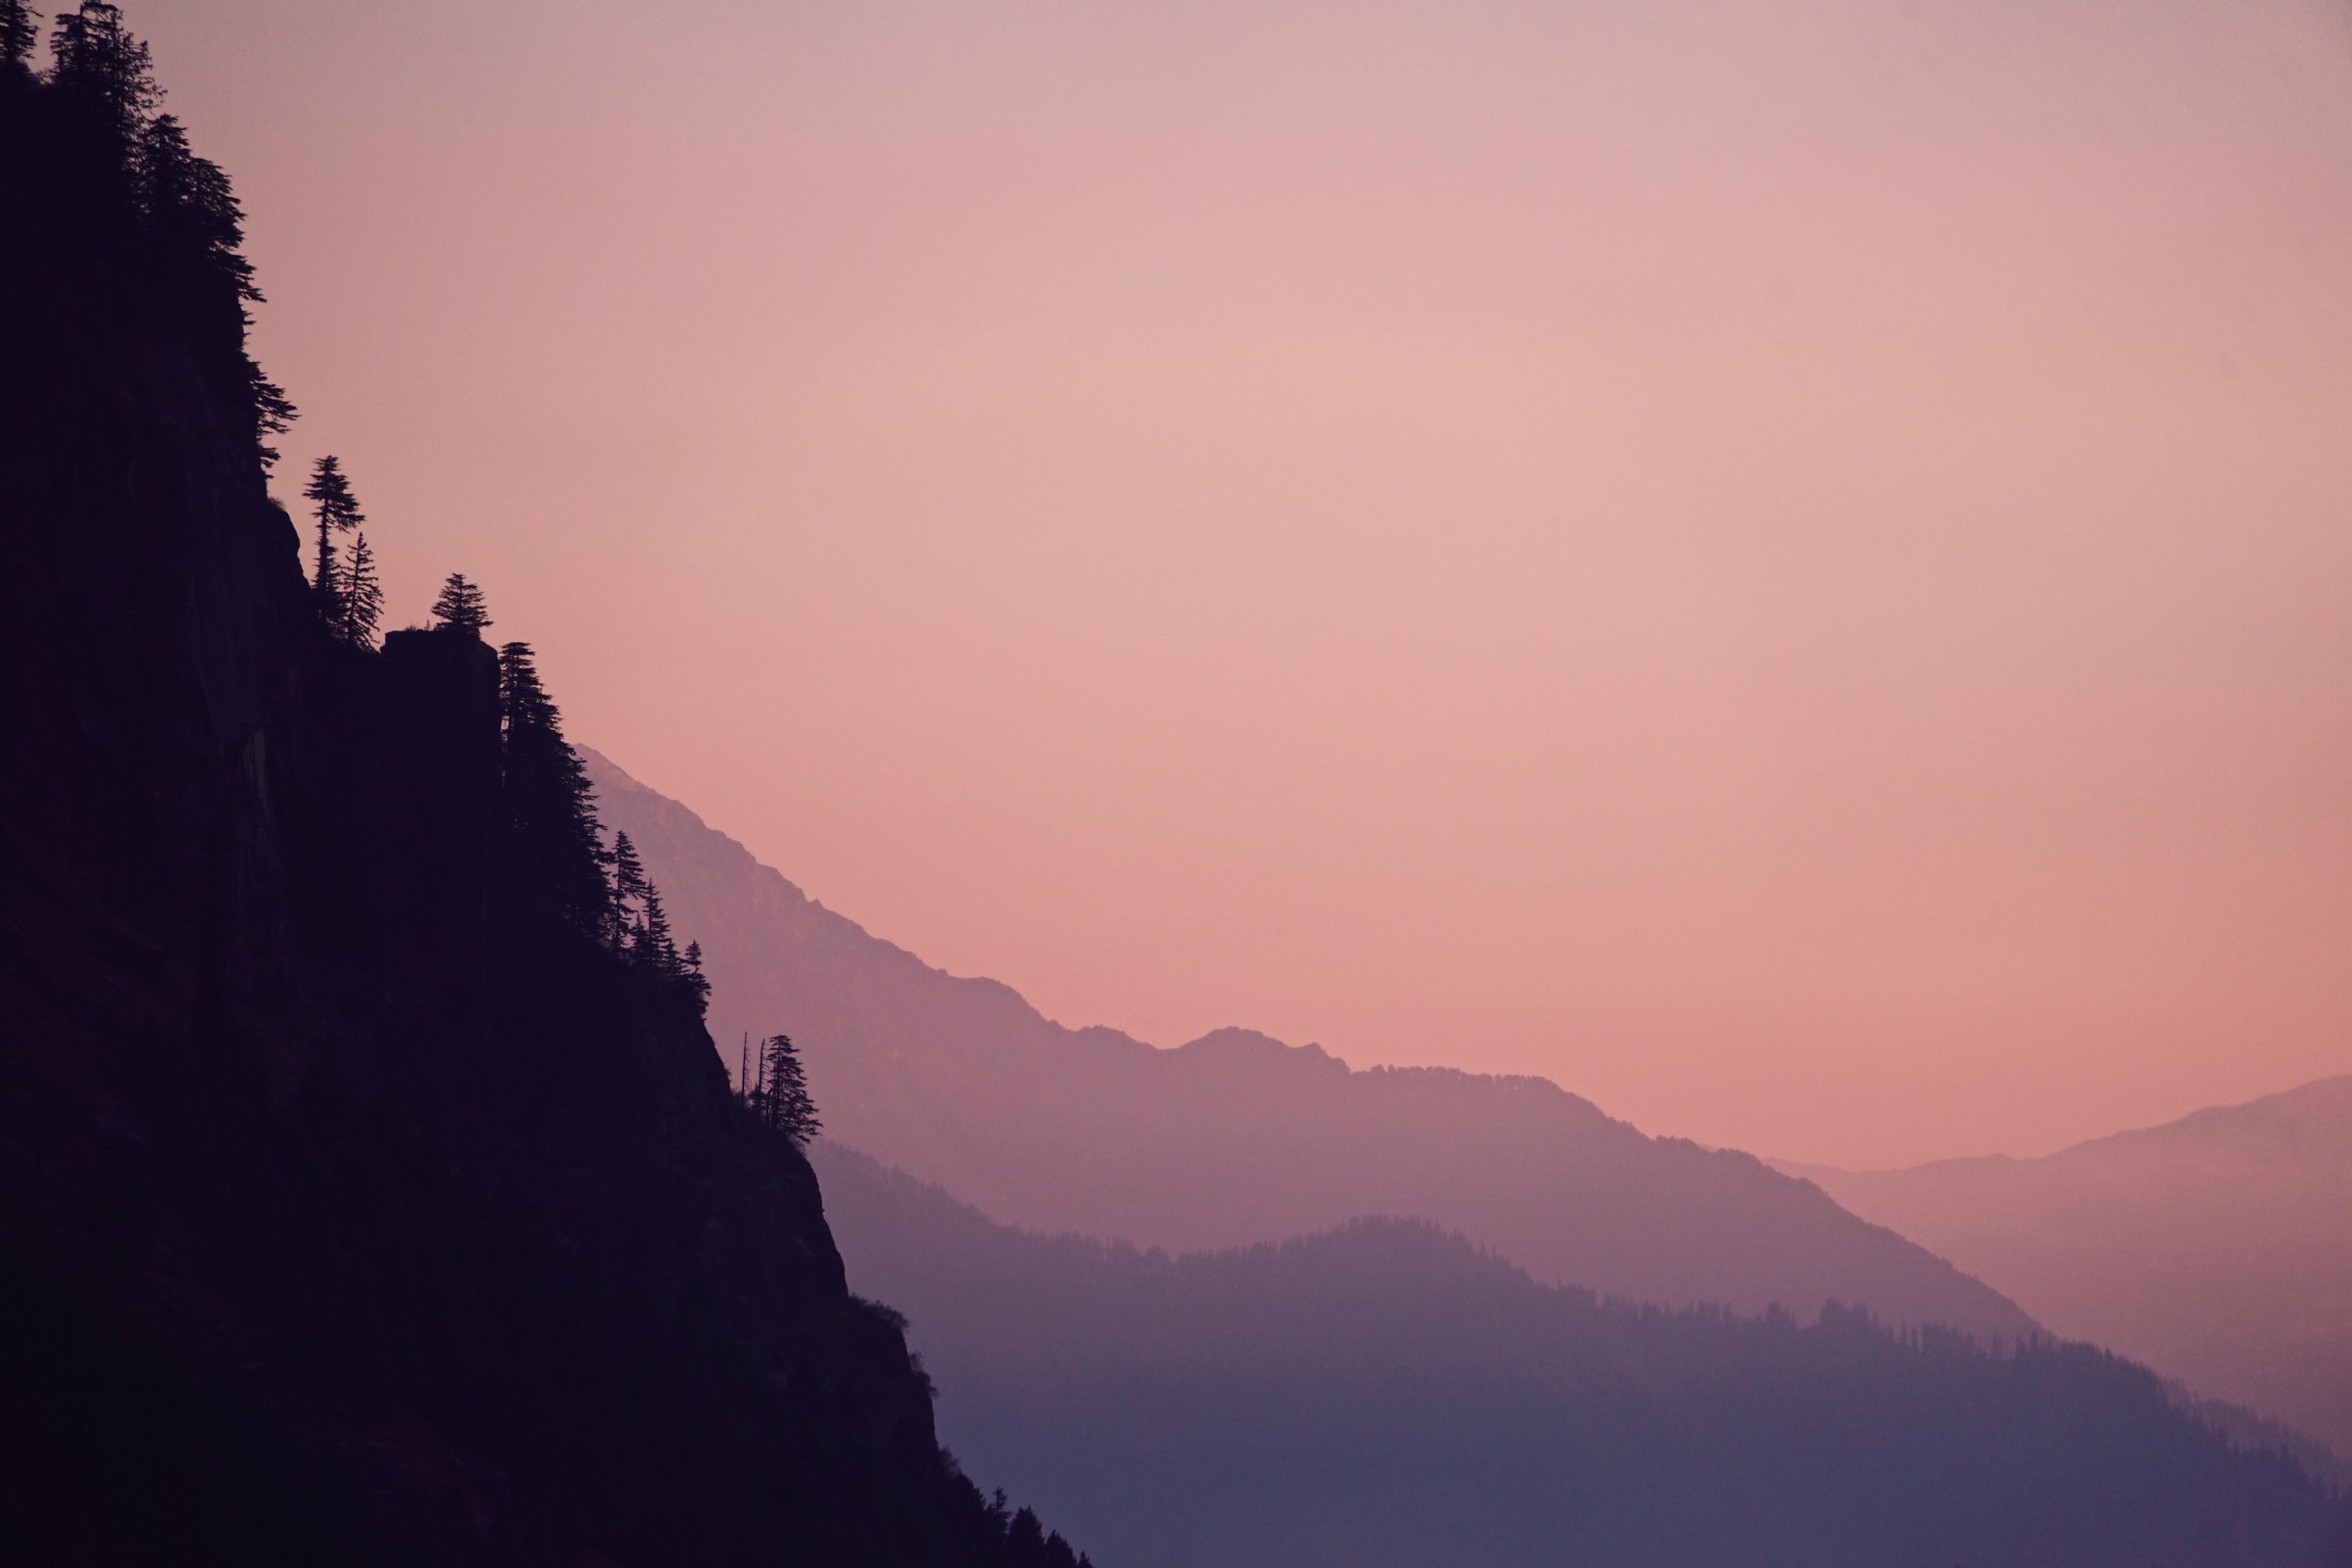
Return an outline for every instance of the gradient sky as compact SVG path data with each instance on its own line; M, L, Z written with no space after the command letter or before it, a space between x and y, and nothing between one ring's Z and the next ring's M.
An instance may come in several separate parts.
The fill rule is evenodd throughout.
M573 730L855 918L947 967L1002 977L1065 1022L1109 1022L1165 1045L1238 1021L1348 1057L1544 1073L1647 1128L1799 1158L1868 1164L2056 1144L2352 1068L2352 13L2338 0L1558 0L1096 1L127 0L180 114L244 193L266 290L258 349L302 408L279 491L321 450L341 454L370 514L398 622L454 567L485 583L500 634L530 638Z

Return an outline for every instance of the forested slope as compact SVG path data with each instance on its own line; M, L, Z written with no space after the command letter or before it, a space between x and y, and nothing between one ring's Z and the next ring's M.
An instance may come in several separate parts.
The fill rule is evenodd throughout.
M101 3L69 14L53 73L34 75L24 7L0 5L0 1558L15 1562L1069 1564L1069 1550L984 1501L936 1445L927 1389L889 1315L850 1296L806 1159L736 1104L685 976L635 961L610 938L591 821L554 707L528 678L528 650L496 652L464 627L395 633L380 651L323 616L265 475L268 439L289 411L245 354L243 308L255 301L226 180L158 118L144 52Z

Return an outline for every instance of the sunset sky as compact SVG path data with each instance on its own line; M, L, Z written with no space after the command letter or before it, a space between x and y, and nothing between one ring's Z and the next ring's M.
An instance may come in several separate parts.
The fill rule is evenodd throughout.
M333 450L359 486L400 624L454 567L485 584L499 635L530 639L573 734L728 831L827 904L953 971L995 975L1063 1021L1110 1023L1163 1045L1239 1022L1348 1058L1544 1073L1649 1131L1854 1165L2053 1146L2352 1068L2352 8L2336 0L1095 1L124 0L194 140L237 178L265 289L258 353L301 407L277 489Z

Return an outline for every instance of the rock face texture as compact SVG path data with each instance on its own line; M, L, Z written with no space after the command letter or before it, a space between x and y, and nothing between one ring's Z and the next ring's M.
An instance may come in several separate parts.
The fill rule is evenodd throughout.
M501 711L494 652L465 632L395 632L380 653L332 640L312 611L289 519L268 497L233 296L182 296L154 261L120 155L58 92L0 61L0 1558L18 1562L1016 1563L1006 1527L935 1444L928 1392L890 1314L850 1297L808 1162L738 1108L694 1006L596 944L526 919L529 875L502 858Z
M1755 1313L1777 1303L1808 1319L1836 1299L1889 1318L2015 1339L2035 1326L2012 1301L1895 1234L1853 1217L1817 1189L1743 1154L1647 1136L1546 1081L1430 1069L1354 1071L1324 1052L1235 1029L1163 1051L1107 1028L1068 1029L1045 1018L1005 985L945 974L817 904L736 843L591 751L586 754L607 820L630 833L682 924L701 939L716 989L711 1024L725 1054L739 1036L788 1031L800 1044L829 1137L945 1189L1005 1223L1183 1250L1280 1241L1370 1214L1424 1218L1496 1250L1540 1279L1670 1305L1714 1303Z

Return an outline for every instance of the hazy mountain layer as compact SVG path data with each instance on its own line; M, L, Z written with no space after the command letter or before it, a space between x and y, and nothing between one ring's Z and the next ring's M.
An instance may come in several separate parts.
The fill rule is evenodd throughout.
M2008 1293L2057 1332L2095 1340L2187 1382L2200 1393L2252 1405L2352 1451L2352 1075L2238 1105L2204 1109L2168 1125L2098 1139L2039 1159L1965 1158L1895 1171L1859 1173L1796 1166L1855 1212L1897 1229Z
M1011 1231L927 1186L828 1143L812 1151L853 1283L904 1305L913 1343L942 1383L941 1422L960 1452L1071 1521L1106 1554L1135 1565L1347 1563L1361 1568L1604 1564L1611 1568L1858 1568L1963 1563L1982 1568L2240 1568L2342 1562L2339 1510L2288 1459L2237 1451L2170 1401L2156 1376L2092 1348L2040 1344L1995 1355L1941 1330L1900 1336L1835 1308L1816 1325L1596 1301L1589 1293L1541 1287L1507 1262L1422 1223L1379 1220L1252 1250L1182 1256Z
M972 1200L1006 1222L1188 1250L1279 1240L1373 1213L1424 1217L1496 1249L1541 1278L1666 1303L1716 1302L1754 1312L1776 1302L1809 1318L1830 1298L1864 1303L1887 1318L2017 1336L2034 1325L2013 1303L1898 1236L1853 1218L1819 1192L1745 1155L1646 1136L1545 1081L1429 1069L1354 1071L1323 1052L1234 1029L1162 1051L1106 1028L1072 1030L1049 1021L1004 984L949 976L818 905L738 844L590 752L604 816L635 839L681 927L700 937L715 988L711 1027L721 1043L783 1029L802 1043L816 1100L834 1137Z

